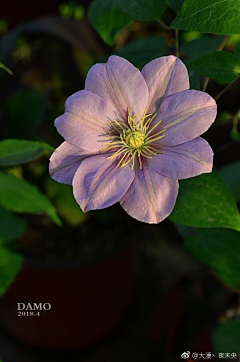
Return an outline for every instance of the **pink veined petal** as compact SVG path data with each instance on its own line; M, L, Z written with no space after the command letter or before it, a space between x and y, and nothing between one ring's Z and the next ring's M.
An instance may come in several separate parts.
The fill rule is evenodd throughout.
M83 150L76 146L72 145L65 141L54 151L50 158L49 171L51 177L55 180L62 183L71 185L74 175L80 164L84 159L89 157L95 154L94 152Z
M172 146L187 142L197 137L205 132L211 125L214 121L217 113L217 108L216 103L213 98L204 92L192 90L187 90L170 96L164 100L160 107L159 112L152 126L162 119L163 121L160 125L162 129L166 129L165 137L156 142L159 146L163 145Z
M103 148L105 141L104 137L111 128L108 121L113 121L117 115L115 109L107 102L97 95L85 90L83 90L74 94L67 99L65 106L65 113L55 120L55 125L58 131L68 142L86 150L93 150L97 151Z
M213 152L207 141L200 137L182 144L175 146L168 147L164 145L161 149L162 153L153 157L150 161L151 166L154 170L160 174L167 176L174 179L184 179L192 177L199 175L203 173L208 173L212 171L213 157Z
M143 168L136 170L136 176L125 195L120 201L120 203L124 210L131 216L140 221L152 224L158 223L165 219L172 211L175 204L178 193L178 181L164 176L157 173L149 166L147 161L145 161Z
M139 113L141 117L148 103L148 89L145 81L140 71L125 59L118 56L111 56L106 63L94 65L89 71L86 80L85 89L90 91L98 95L114 106L122 117L126 120L127 107L129 107L133 116Z
M170 95L189 89L189 79L187 69L181 60L174 56L167 56L158 58L145 65L142 70L142 74L147 84L149 92L149 100L148 111L151 113L156 112L164 99Z
M107 159L107 154L103 155L97 155L84 160L76 172L73 181L73 191L75 199L79 204L83 211L86 211L106 208L114 204L120 200L126 192L134 178L134 171L128 165L122 168L117 165L116 159L113 160Z

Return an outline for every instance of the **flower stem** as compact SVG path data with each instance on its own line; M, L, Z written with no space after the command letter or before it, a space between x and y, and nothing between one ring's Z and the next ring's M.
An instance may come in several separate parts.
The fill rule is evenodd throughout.
M175 41L176 53L176 57L179 57L179 29L175 29Z
M218 48L217 51L221 51L225 46L229 38L229 35L225 36Z
M240 78L239 76L238 78L231 83L220 92L214 99L216 101L224 94L236 83L237 83L237 82Z
M168 30L172 30L172 28L167 25L160 19L159 18L158 22L164 29Z
M205 80L202 90L204 92L205 92L209 81L209 77L206 77Z

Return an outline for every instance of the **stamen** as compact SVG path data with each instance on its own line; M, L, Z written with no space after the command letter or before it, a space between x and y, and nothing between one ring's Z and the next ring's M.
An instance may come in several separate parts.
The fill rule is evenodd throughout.
M124 138L125 134L123 136L121 133L120 138L121 140L124 145L128 148L129 148L129 145L126 143Z
M157 116L157 113L155 114L147 120L147 121L144 126L146 131L149 129L150 125L155 117Z
M125 149L127 148L123 147L119 149L111 156L107 157L109 159L115 158L116 157L127 150Z
M125 128L128 129L127 125L126 125L123 123L121 122L120 124L120 122L119 122L116 120L113 121L118 125L119 125L119 126L123 131L124 129L121 124L122 123L122 124L123 124L127 127Z
M127 156L126 152L121 158L118 163L118 167L119 165L121 168L121 164L126 156Z
M130 128L133 128L134 126L135 123L135 127L139 127L138 126L138 125L135 119L137 117L135 116L134 118L130 117L132 122L132 127Z
M107 140L108 139L118 139L119 137L119 135L115 135L111 136L109 135L107 135L103 138Z
M157 137L166 131L165 129L164 129L160 131L155 134L153 134L153 135L149 137L148 135L147 138L148 141L152 139L153 138Z
M152 157L158 154L159 153L161 152L156 152L152 150L147 149L145 150L144 150L142 154L144 153L145 157L146 156Z
M151 158L155 155L148 155L144 152L140 152L142 153L140 154L146 158Z
M116 120L115 119L112 123L110 120L110 125L113 126L114 130L115 130L120 133L121 133L122 129L123 131L124 129L120 123ZM118 125L120 128L119 130L117 127ZM127 130L127 125L126 128Z
M160 120L155 126L151 128L152 129L148 131L146 135L148 137L151 132L164 120ZM164 131L165 131L165 130L164 129Z
M117 131L120 135L121 133L121 128L120 130L115 126L114 122L109 121L110 124L113 128L114 129L110 131L109 134L113 132L113 131Z
M108 148L112 148L112 146L116 146L115 147L119 145L120 146L121 146L121 142L117 141L118 142L113 142L109 143L100 150L99 152L101 152L106 149Z
M140 167L141 170L142 168L141 154L139 150L138 152L138 156Z
M155 152L157 155L159 152L155 147L149 146L148 146L147 149L148 150L152 152Z
M146 117L146 114L147 108L145 108L142 118L140 116L138 112L137 116L138 116L140 122L141 128L143 128L143 124Z
M127 123L114 119L114 121L109 121L110 125L112 128L105 137L105 141L110 141L99 151L101 152L108 151L113 153L106 158L111 159L121 156L118 162L118 167L124 167L131 162L130 168L131 166L132 170L135 166L137 157L140 169L143 167L143 157L149 159L162 152L152 145L156 141L164 137L166 129L162 129L154 134L154 130L159 126L162 120L159 121L149 130L151 124L157 115L157 114L147 113L147 108L145 109L142 117L141 118L138 112L134 117L131 116L130 109L127 107ZM118 132L113 135L110 134L114 132Z
M148 140L147 141L146 143L145 141L145 145L149 145L148 144L156 141L160 139L165 137L166 135L165 134L160 136L159 136L155 138Z
M128 106L127 108L127 120L130 127L132 127L131 123L130 122L130 110Z
M132 157L130 157L127 161L125 159L125 163L124 160L125 156L127 160L127 158L129 155L130 154L125 154L121 159L118 164L118 166L119 164L121 168L122 167L126 166L132 159ZM122 162L122 166L121 164Z
M132 157L132 164L131 168L133 169L134 168L135 160L135 154L133 154Z

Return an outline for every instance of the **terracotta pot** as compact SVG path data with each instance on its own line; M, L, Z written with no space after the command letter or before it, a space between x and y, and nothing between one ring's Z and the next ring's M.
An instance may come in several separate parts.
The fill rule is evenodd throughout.
M27 345L61 350L65 350L86 347L102 339L115 329L122 320L129 306L132 297L138 246L128 244L117 248L113 251L93 257L89 260L70 263L51 263L27 258L23 267L16 280L8 291L0 300L0 324L13 336ZM18 316L17 303L32 303L51 303L51 310L24 310L25 316ZM25 314L32 312L35 316Z

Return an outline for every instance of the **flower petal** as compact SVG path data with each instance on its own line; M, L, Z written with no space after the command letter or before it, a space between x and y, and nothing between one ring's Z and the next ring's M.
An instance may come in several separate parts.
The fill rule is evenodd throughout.
M84 159L89 157L93 155L93 152L83 150L76 146L72 145L65 141L54 151L50 158L49 171L51 177L55 180L62 183L71 185L74 175L80 164Z
M139 112L141 117L148 103L148 89L145 81L140 71L129 62L127 60L117 56L110 56L107 63L94 65L88 73L86 80L85 89L90 91L98 95L113 105L125 120L128 106L131 110L131 114L135 115Z
M67 99L65 106L65 113L55 120L55 125L59 133L70 143L87 150L93 150L97 151L104 147L104 137L110 129L110 125L108 121L116 119L116 112L110 104L95 94L94 93L84 90L74 94Z
M164 100L159 109L159 113L154 122L155 124L162 119L161 127L166 130L165 137L158 141L159 145L163 145L174 146L191 140L197 137L206 131L214 121L217 113L217 108L216 103L213 98L204 92L192 90L187 90L171 96L170 96Z
M87 211L97 209L102 209L111 206L120 200L126 192L134 178L134 171L129 166L121 167L117 166L117 162L115 158L114 160L107 159L108 154L103 155L97 155L89 158L83 161L75 174L73 181L73 191L75 199L79 204L83 211Z
M164 176L157 173L145 162L143 168L136 171L135 179L124 196L120 201L122 207L128 214L140 221L150 223L158 223L165 219L170 214L174 207L178 192L178 181Z
M156 172L174 179L184 179L192 177L199 175L203 173L208 173L212 171L213 156L213 152L207 141L200 137L180 145L169 147L166 146L161 149L161 154L154 156L151 160L151 166Z
M187 69L181 60L174 56L167 56L165 57L161 57L152 61L144 66L142 70L142 74L147 84L149 92L149 102L148 111L151 113L156 112L163 100L170 95L189 89L189 79Z

